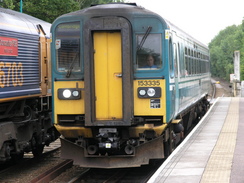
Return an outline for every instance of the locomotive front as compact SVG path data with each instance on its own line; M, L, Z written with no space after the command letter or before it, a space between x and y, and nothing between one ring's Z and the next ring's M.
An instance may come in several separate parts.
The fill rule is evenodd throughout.
M59 17L52 25L52 31L53 41L52 45L53 109L53 116L56 127L61 134L61 157L69 159L73 159L74 163L86 167L95 167L110 168L139 166L143 164L148 164L150 159L163 158L166 151L165 146L171 137L166 121L166 77L168 77L168 65L165 61L168 57L168 37L167 26L163 19L151 12L132 4L109 4L95 6Z

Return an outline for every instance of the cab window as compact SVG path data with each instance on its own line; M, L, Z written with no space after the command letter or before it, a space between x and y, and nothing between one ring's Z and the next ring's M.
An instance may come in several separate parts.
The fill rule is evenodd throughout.
M55 41L56 47L56 54L57 70L60 72L66 72L71 70L75 72L81 71L80 56L80 23L78 22L72 22L70 23L63 23L58 25L55 32L56 37Z
M137 70L156 70L161 68L162 66L162 47L161 43L162 39L161 38L161 34L150 34L146 36L142 34L138 34L137 36L136 34L137 42L137 57L136 66Z

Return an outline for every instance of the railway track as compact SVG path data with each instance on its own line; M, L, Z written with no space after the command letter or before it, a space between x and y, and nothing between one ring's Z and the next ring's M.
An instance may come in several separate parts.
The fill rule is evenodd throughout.
M59 157L56 157L52 155L52 157L48 156L50 157L43 156L39 158L33 158L27 159L15 165L10 167L7 169L1 171L0 174L0 182L29 182L43 172L47 171L50 167L50 166L54 166L58 164L62 161Z
M159 161L155 161L155 162L148 165L142 166L143 167L131 168L110 170L104 169L103 170L97 169L92 169L90 174L83 177L79 182L84 182L91 183L95 182L100 183L113 183L117 182L122 183L126 183L130 182L137 183L142 183L147 182L152 175L159 167L162 164L163 160Z
M230 86L231 84L227 81L224 80L220 78L212 78L211 83L212 81L213 91L212 98L215 99L213 98L224 97L231 97L232 95L231 89Z
M122 183L129 183L127 182L140 183L147 182L152 175L158 168L161 164L162 164L163 160L158 160L151 163L149 163L151 164L140 167L132 168L110 169L96 169L98 168L82 169L80 168L79 172L77 171L75 176L69 176L69 179L67 175L65 180L64 177L58 177L49 183L58 183L62 182L75 183L113 183L117 182Z
M49 182L58 176L67 169L72 167L73 163L73 161L71 160L67 160L60 162L60 163L48 170L39 175L30 181L30 183L42 183Z
M24 155L24 158L16 163L10 163L3 165L1 165L0 174L0 182L28 182L38 175L42 172L44 172L50 168L50 166L55 166L53 165L58 164L62 161L60 158L60 144L59 140L52 144L51 143L50 147L45 148L43 155L37 158L33 158L33 157L32 153L28 153Z

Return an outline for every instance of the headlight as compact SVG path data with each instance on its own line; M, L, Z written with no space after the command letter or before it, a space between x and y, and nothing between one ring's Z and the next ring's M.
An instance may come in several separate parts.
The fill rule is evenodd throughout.
M63 92L63 97L66 98L70 98L71 94L71 91L69 89L65 89Z
M138 97L141 98L160 98L161 96L161 88L159 87L139 87L138 90Z
M76 88L66 88L62 89L58 89L58 98L61 100L76 100L81 98L81 90Z
M155 96L156 92L154 88L149 88L147 91L148 96L153 97Z

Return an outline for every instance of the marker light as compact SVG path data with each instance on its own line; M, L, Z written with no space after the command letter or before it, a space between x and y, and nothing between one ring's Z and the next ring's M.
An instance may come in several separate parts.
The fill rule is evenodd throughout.
M143 90L139 90L139 94L142 96L144 96L146 94L146 90L142 89Z
M73 90L72 95L75 97L79 96L79 92L78 91L74 91Z
M81 99L81 89L77 88L79 89L75 88L59 88L57 92L58 94L58 99L63 100L77 100Z

